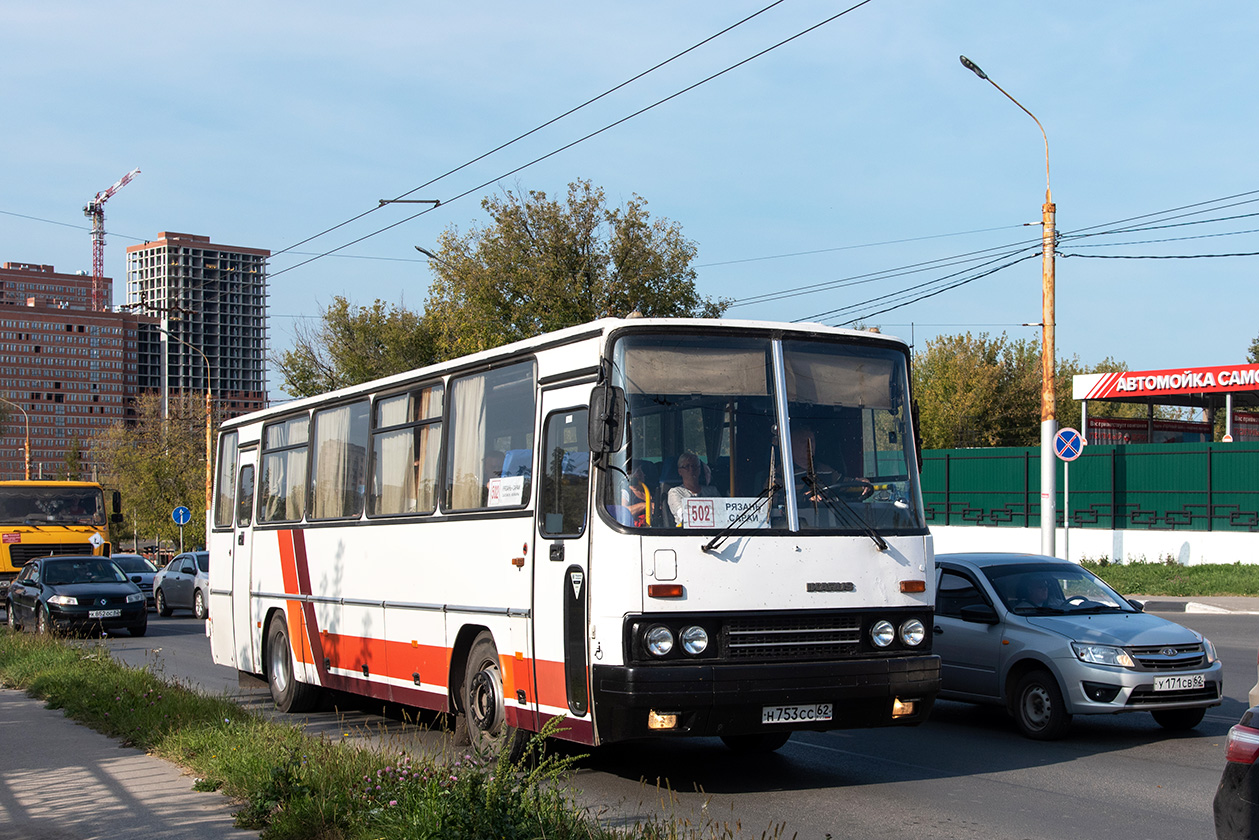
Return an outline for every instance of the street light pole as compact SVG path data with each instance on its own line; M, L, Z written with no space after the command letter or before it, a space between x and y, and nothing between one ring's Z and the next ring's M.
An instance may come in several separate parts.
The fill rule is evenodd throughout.
M156 325L152 325L154 329L177 341L200 355L205 363L206 373L205 383L206 387L205 404L206 419L205 452L205 508L208 521L212 498L212 391L209 360L207 356L201 349L163 328Z
M992 80L976 65L965 56L959 56L962 65L993 86L1035 121L1042 134L1045 152L1046 188L1045 201L1042 207L1042 362L1040 489L1041 507L1041 549L1043 554L1054 556L1056 527L1056 466L1053 446L1057 431L1056 421L1055 372L1055 256L1056 234L1055 223L1056 207L1053 202L1050 188L1049 151L1047 136L1039 120L1026 108Z
M29 416L26 411L19 405L7 399L0 398L0 402L10 405L21 411L25 419L26 428L25 447L25 480L30 481L30 427Z

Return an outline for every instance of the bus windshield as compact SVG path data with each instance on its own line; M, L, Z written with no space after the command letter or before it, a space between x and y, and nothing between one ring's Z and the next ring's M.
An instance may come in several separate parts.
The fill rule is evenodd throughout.
M64 486L22 486L0 485L0 524L9 525L84 525L102 527L106 524L103 491L98 487Z
M798 339L781 341L781 380L775 372L775 344L769 337L649 335L624 336L614 345L614 380L627 394L625 444L612 458L603 489L605 508L614 520L629 528L776 529L853 534L920 534L925 532L910 421L906 356L896 348L832 339Z

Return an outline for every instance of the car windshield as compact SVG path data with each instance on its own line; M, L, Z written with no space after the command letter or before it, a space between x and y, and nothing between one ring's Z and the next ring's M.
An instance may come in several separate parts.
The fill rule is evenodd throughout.
M1000 598L1010 611L1020 615L1050 615L1111 612L1136 612L1133 607L1098 578L1083 568L1069 564L1030 563L1026 564L987 567L983 571Z
M103 583L126 582L126 577L114 563L105 558L93 559L86 558L50 561L45 563L43 569L43 582L49 585L60 585L84 583Z
M925 531L906 393L909 387L905 354L894 347L869 344L843 337L775 342L768 337L638 333L615 341L613 383L624 388L626 399L626 444L611 457L602 494L604 509L624 527L655 529L749 530L795 528L799 531L854 534L921 534ZM785 508L794 497L794 516Z
M125 572L130 573L152 573L157 571L155 566L142 556L136 555L114 555L110 558Z

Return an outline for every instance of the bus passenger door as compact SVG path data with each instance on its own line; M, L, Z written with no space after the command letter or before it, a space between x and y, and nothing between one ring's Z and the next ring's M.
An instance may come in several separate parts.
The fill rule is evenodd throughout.
M239 454L239 466L237 480L232 551L232 614L230 618L234 632L237 669L252 673L262 673L261 653L254 641L253 605L251 596L252 576L252 549L255 478L257 449L242 449Z
M590 508L590 455L588 441L588 411L589 385L544 391L536 545L534 556L535 584L533 602L535 652L535 676L542 723L556 715L566 715L572 724L590 720L587 645L589 562L588 512Z

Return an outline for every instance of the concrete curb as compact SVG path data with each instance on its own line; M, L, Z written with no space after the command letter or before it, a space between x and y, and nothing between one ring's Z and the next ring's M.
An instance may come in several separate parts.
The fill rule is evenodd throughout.
M1259 615L1259 610L1235 609L1198 601L1182 600L1177 601L1152 599L1146 600L1134 599L1141 603L1147 612L1181 612L1189 614L1218 615Z

